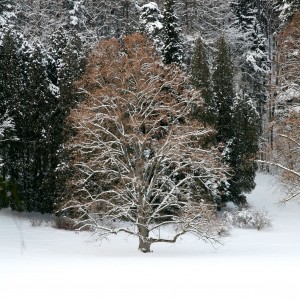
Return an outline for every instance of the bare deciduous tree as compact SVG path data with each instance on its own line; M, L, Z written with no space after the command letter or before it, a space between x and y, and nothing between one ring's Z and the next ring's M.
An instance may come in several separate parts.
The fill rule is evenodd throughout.
M286 196L281 203L285 203L300 196L300 193L300 145L299 132L300 128L299 113L298 111L291 111L288 116L277 121L273 129L274 141L272 149L270 149L268 156L268 161L258 161L261 163L277 168L276 174L277 173L287 192Z
M275 168L280 180L285 186L287 190L287 194L283 202L286 202L300 195L300 191L299 187L300 181L299 155L300 147L299 131L300 127L299 116L300 98L300 83L299 78L300 66L299 62L300 33L299 27L300 23L300 13L296 13L290 23L277 35L277 51L275 59L273 63L273 78L271 88L272 97L269 104L269 121L266 131L268 134L268 146L265 150L266 156L264 163Z
M125 38L121 46L117 40L102 41L90 58L86 73L80 84L87 96L85 101L71 114L71 121L78 134L68 143L74 154L72 166L76 174L70 182L71 194L63 209L75 218L76 223L80 229L87 227L92 229L102 237L114 233L125 232L139 238L139 250L149 253L151 244L159 242L173 243L185 233L191 232L203 240L212 242L221 240L219 234L221 226L217 219L212 199L217 196L219 182L226 180L225 169L218 150L209 145L209 139L213 131L209 128L205 128L192 114L203 105L203 101L199 94L186 88L186 78L180 69L174 66L165 67L156 55L154 50L141 35L136 34ZM158 232L161 227L167 228L168 235L163 236Z

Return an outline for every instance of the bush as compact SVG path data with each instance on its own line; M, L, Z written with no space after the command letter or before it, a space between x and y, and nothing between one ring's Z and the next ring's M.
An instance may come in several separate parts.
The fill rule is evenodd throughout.
M271 220L267 215L267 213L253 208L242 208L241 210L233 211L229 212L229 211L224 212L223 215L223 219L230 225L241 228L254 228L258 230L261 230L265 228L271 227Z
M59 216L55 218L54 226L53 227L58 229L69 230L74 230L76 227L73 220L65 216Z

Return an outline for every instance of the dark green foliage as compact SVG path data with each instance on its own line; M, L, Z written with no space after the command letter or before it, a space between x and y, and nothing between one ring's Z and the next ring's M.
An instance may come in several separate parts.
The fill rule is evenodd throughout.
M10 180L6 180L5 181L3 177L0 177L0 209L3 208L11 207L13 210L22 211L25 209L24 203L22 201L18 192L16 185L11 182Z
M4 11L12 11L15 4L15 0L1 0L0 5L0 13L2 13Z
M180 28L178 22L177 16L175 15L174 8L175 0L166 0L164 5L163 20L164 27L164 31L163 44L164 42L163 51L163 58L165 63L168 64L174 63L180 65L181 65L183 58L183 52L182 43L180 37Z
M8 118L14 123L14 116L20 109L20 100L23 92L22 79L23 75L22 70L22 59L18 49L20 46L20 41L17 35L8 30L4 30L2 38L2 43L0 47L0 70L7 70L0 72L0 111L1 121ZM13 155L13 150L11 146L11 136L5 136L0 143L0 151L1 159L3 163L1 167L1 172L4 178L10 175L11 163L15 163Z
M245 204L246 199L243 193L251 191L255 186L254 180L255 176L256 166L254 162L255 156L258 150L259 122L259 117L251 100L247 96L241 99L235 95L233 83L233 66L231 61L229 49L223 37L218 42L217 48L218 52L215 63L215 69L213 75L213 79L215 98L217 110L217 117L215 123L215 127L217 131L216 141L224 146L223 154L224 156L224 161L228 164L231 169L231 177L228 181L229 185L223 187L223 195L218 204L221 208L225 203L230 201L238 205Z
M254 181L257 168L255 160L258 149L259 127L259 116L251 100L247 96L244 98L238 98L233 108L233 112L232 125L233 123L232 139L227 143L227 148L224 153L225 155L225 161L229 164L232 169L232 175L228 182L229 182L228 194L224 194L222 201L225 202L231 201L238 205L244 205L246 202L246 197L242 194L251 192L255 187L255 183Z
M214 100L211 84L211 78L206 50L201 38L198 38L195 47L190 66L190 81L193 87L201 91L202 96L204 100L204 111L199 111L199 116L204 122L209 124L213 124L217 116L216 106Z
M245 49L243 53L241 53L242 58L239 64L242 73L240 86L255 102L261 117L262 117L264 111L264 107L267 95L266 86L267 76L270 67L269 64L267 41L265 34L269 29L265 27L268 26L265 19L265 13L262 8L261 0L238 0L232 4L237 20L235 24L240 30L242 34L240 40L241 45L248 45Z
M232 112L235 95L233 83L233 65L231 60L229 48L224 38L222 37L218 40L217 47L218 52L215 61L214 67L214 71L212 76L213 82L213 88L214 92L215 102L217 113L217 117L214 122L215 127L217 131L217 142L226 142L232 138Z
M60 36L56 39L57 43L50 54L39 44L31 45L19 38L17 34L7 31L2 39L2 46L0 50L0 68L9 72L0 72L0 120L10 117L13 121L15 138L6 139L0 143L0 157L4 163L1 169L4 178L10 178L9 182L15 186L22 203L24 209L30 211L53 212L54 207L60 198L60 190L64 188L63 181L57 169L64 157L63 145L68 135L65 122L71 108L75 106L78 101L74 82L84 70L84 61L81 42L77 35ZM13 208L19 209L19 205L8 204Z
M55 32L52 42L52 55L56 68L56 76L55 83L59 88L60 98L60 102L64 107L65 112L68 114L69 110L77 104L78 98L76 95L76 89L74 83L80 76L84 72L85 68L85 51L84 46L81 40L76 31L67 32L61 31Z
M51 130L54 126L51 117L54 111L55 103L57 100L51 89L51 85L47 75L47 70L41 47L36 44L34 49L24 46L22 54L23 63L22 92L22 97L19 102L19 109L14 112L13 117L18 140L10 142L10 150L9 155L10 161L8 167L11 180L16 183L23 201L24 201L26 210L30 211L51 212L53 208L53 195L49 191L49 184L52 189L52 183L49 182L51 175L50 167L52 158L49 152L52 146L51 141Z

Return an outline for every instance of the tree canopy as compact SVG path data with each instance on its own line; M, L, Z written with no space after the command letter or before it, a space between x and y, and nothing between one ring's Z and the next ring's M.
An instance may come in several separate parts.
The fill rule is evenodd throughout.
M116 40L102 41L89 58L86 72L79 84L86 94L86 99L71 114L70 119L77 133L68 145L73 151L73 160L71 164L74 174L69 183L70 190L69 199L64 206L64 210L75 217L77 226L91 228L101 235L124 232L137 236L140 240L139 249L148 253L153 242L175 242L180 235L190 232L204 240L217 241L220 228L215 213L213 198L217 196L219 181L227 179L224 172L226 168L223 164L218 149L206 143L213 130L205 127L193 116L196 108L204 103L196 91L185 89L186 76L175 66L165 67L147 41L141 35L133 35L124 38L122 45ZM169 226L171 237L161 237L158 233L158 228Z

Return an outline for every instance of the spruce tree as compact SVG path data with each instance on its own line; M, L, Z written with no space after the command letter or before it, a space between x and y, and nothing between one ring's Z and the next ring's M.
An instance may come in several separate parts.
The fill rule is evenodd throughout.
M166 64L174 63L180 65L181 65L183 58L183 53L182 42L180 36L180 29L177 17L174 10L175 0L166 0L164 4L163 18L164 32L163 40L164 44L163 49L163 59Z

